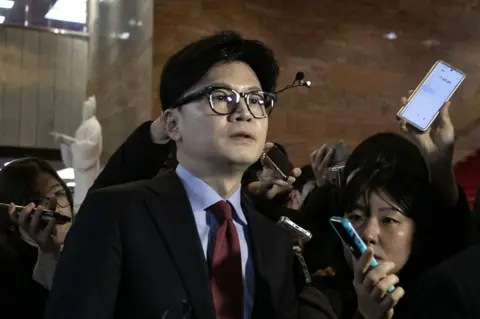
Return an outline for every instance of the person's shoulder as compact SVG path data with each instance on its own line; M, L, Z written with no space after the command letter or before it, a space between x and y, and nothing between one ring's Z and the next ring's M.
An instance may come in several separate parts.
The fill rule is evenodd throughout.
M151 184L153 180L139 180L141 181L136 181L123 184L108 186L103 188L99 188L91 191L88 196L97 197L101 196L108 197L119 198L116 196L121 196L137 194L146 191Z
M408 314L407 318L477 318L480 313L480 308L477 307L478 296L480 296L480 282L477 276L478 270L480 267L480 246L474 246L458 254L427 272L409 292Z
M103 211L102 215L118 215L119 212L124 212L133 209L138 210L142 201L149 197L152 192L151 189L152 180L143 180L128 183L110 186L93 190L89 192L82 204L77 215L85 212L98 211Z
M321 319L319 318L332 319L337 318L335 311L331 303L329 298L320 290L313 286L305 286L299 295L299 310L301 318L310 318Z
M440 264L436 267L430 271L429 277L437 276L441 276L454 277L456 281L461 281L467 283L471 283L471 279L473 275L477 276L476 275L480 266L480 244L476 245L468 248Z
M247 196L242 196L242 205L244 210L248 210L248 215L254 218L249 218L249 223L257 223L259 228L269 235L272 240L272 242L276 242L288 245L290 248L294 243L286 230L278 226L274 221L262 214L256 209L252 200Z
M477 276L480 265L480 244L469 248L461 252L431 269L423 276L414 289L415 295L429 295L429 297L455 291L459 294L469 294L475 292L475 294L480 295L480 281Z

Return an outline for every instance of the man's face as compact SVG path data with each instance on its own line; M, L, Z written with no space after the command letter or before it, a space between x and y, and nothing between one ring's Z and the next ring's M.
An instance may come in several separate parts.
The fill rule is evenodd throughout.
M234 165L247 167L257 161L261 154L265 145L268 126L268 118L258 119L254 118L248 109L243 97L234 112L229 115L218 115L211 109L207 98L203 97L193 102L184 105L179 109L174 109L166 112L167 129L171 138L176 141L179 154L193 163L200 162L204 165L209 165L213 163L223 165ZM262 89L255 73L248 65L242 62L215 65L199 83L192 88L185 96L203 89L209 86L218 86L227 87L241 93L246 93Z

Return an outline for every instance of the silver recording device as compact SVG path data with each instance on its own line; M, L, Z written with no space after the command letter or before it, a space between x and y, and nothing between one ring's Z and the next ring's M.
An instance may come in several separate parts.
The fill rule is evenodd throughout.
M287 230L296 244L302 245L306 243L311 240L312 236L311 232L301 227L292 221L292 220L285 216L282 216L277 223L277 225Z
M277 223L281 227L287 230L294 241L293 251L298 260L299 264L305 280L305 284L310 285L312 280L306 263L304 258L302 254L302 248L304 244L311 240L312 236L311 232L299 226L295 223L285 216L282 216Z
M345 180L344 171L345 165L336 165L336 166L329 168L330 178L330 182L338 188L339 188L343 187Z

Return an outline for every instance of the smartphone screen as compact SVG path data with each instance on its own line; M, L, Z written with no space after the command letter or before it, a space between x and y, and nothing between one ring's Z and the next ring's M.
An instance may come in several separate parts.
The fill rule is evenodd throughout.
M417 88L405 106L401 110L397 116L404 119L410 124L421 131L426 131L430 126L438 114L439 111L445 102L447 102L465 78L465 74L442 61L438 61Z

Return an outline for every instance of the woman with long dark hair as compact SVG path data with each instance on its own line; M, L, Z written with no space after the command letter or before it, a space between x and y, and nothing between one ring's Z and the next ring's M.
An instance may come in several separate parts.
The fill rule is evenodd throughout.
M34 279L35 267L42 267L36 262L42 259L52 259L55 264L61 246L69 229L71 223L60 225L55 224L55 220L45 221L41 228L38 224L42 222L40 216L43 208L48 208L73 219L73 203L72 194L64 182L48 162L37 158L23 158L9 164L0 171L0 203L13 204L27 207L22 210L18 210L12 205L8 208L3 207L0 211L0 317L9 318L43 318L44 307L48 294L47 283L41 282Z
M323 293L328 297L338 318L390 318L395 310L395 318L402 318L408 299L408 291L427 270L465 248L473 241L472 226L467 203L464 194L457 195L456 204L451 205L449 194L441 193L448 187L440 186L432 182L431 169L417 146L402 136L392 133L381 133L368 138L355 149L346 164L345 169L346 182L342 190L337 207L337 214L349 219L353 226L369 248L358 261L354 259L349 251L345 249L337 237L333 237L330 249L334 274L329 277L314 278L314 288L304 291L301 297L302 318L316 318L318 314L326 311L319 308L311 294ZM380 266L369 270L369 262L373 256L379 261ZM385 290L393 284L398 289L391 294L385 294Z

